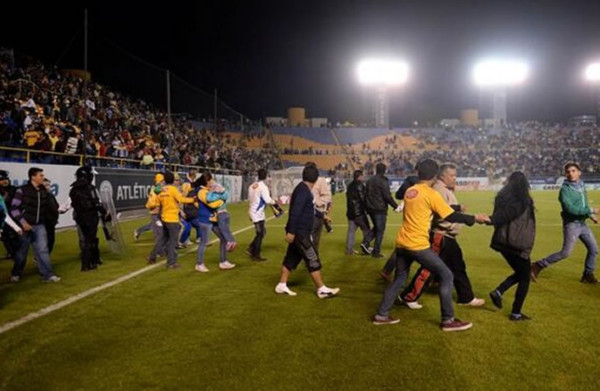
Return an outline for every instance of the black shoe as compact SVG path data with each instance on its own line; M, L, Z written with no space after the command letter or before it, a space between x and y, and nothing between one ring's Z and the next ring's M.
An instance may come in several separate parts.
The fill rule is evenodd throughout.
M531 320L531 317L528 316L524 314L512 314L509 316L509 320L512 321L524 321Z
M581 282L583 283L596 284L598 283L598 281L594 275L593 271L588 273L584 273L580 281Z
M259 262L267 261L267 259L259 255L257 256L251 256L252 260Z
M371 255L372 251L367 245L361 243L360 246L362 251L364 255Z
M373 253L372 256L374 258L384 258L384 255L380 253Z
M495 306L500 309L502 308L502 297L500 293L496 290L490 292L489 295L494 305Z

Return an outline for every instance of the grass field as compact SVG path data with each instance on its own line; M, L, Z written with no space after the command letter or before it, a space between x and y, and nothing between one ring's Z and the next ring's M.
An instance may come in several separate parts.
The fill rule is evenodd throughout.
M268 262L253 263L242 252L253 236L253 229L236 235L240 244L230 258L239 267L228 272L217 270L217 245L207 249L207 265L212 271L204 275L194 271L195 252L191 249L180 252L181 270L169 271L160 266L0 335L0 390L405 390L525 390L529 389L600 390L600 331L600 286L585 285L578 282L583 268L584 245L578 244L572 256L542 273L538 283L532 283L523 311L534 319L530 322L514 323L507 320L515 288L506 292L504 310L496 310L486 294L512 271L498 253L488 249L492 229L480 226L464 229L460 237L474 291L488 302L483 309L456 307L457 317L474 322L474 328L462 333L445 333L439 330L439 302L435 292L426 293L420 301L425 307L417 312L398 306L392 313L402 319L398 325L376 327L369 323L385 288L377 273L385 261L359 256L345 256L345 195L335 196L334 232L322 235L321 246L325 283L342 288L338 298L319 301L303 264L293 275L289 285L299 293L297 297L278 296L273 292L286 246L283 240L284 219L270 220L263 250ZM76 233L72 230L59 234L53 260L56 273L64 279L58 284L41 284L31 260L21 283L8 284L11 262L0 261L0 326L146 266L145 258L153 241L150 232L134 243L130 232L145 219L121 224L128 241L128 254L119 257L103 252L104 267L94 272L80 273ZM563 240L556 192L535 193L538 228L533 260L558 250ZM473 212L491 212L493 193L459 193L459 200ZM234 231L249 226L245 203L230 206ZM390 212L383 252L389 255L401 218ZM600 192L591 192L590 199L600 205Z

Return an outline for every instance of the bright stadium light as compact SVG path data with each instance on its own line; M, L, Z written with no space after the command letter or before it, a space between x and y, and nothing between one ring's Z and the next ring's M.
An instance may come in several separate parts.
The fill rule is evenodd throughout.
M511 60L485 60L475 65L473 75L475 83L481 86L506 86L519 84L525 81L529 72L528 67L524 62Z
M585 76L586 80L593 82L600 82L600 63L593 63L589 65L588 66L585 71Z
M404 62L393 60L371 59L367 59L360 62L357 67L358 79L361 84L372 86L384 86L389 87L404 84L408 78L408 65Z
M400 85L405 84L408 78L408 65L404 62L395 60L377 59L366 59L358 63L357 72L358 80L361 85L374 89L373 116L375 127L389 127L389 90Z

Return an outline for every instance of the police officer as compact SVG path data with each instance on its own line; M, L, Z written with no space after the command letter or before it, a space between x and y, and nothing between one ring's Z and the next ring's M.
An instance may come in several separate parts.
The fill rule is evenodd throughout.
M99 252L97 233L99 218L102 218L105 222L110 220L110 216L100 201L98 193L96 189L92 183L94 178L94 173L91 167L85 166L79 168L76 172L76 180L71 186L72 188L69 194L71 200L71 204L74 210L73 217L78 226L78 232L80 236L80 244L82 248L81 258L82 264L81 271L87 271L95 269L101 264Z

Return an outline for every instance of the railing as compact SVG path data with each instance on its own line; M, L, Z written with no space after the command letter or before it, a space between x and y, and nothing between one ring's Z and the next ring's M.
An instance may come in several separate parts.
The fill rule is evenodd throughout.
M221 173L233 175L241 175L241 171L237 170L221 168L213 168L201 166L186 165L166 162L154 162L150 164L144 164L142 161L133 159L85 155L79 154L71 154L49 151L44 151L12 147L0 146L0 161L10 161L28 163L51 164L62 164L79 165L90 164L94 166L107 167L132 168L159 171L167 169L176 172L182 172L187 171L191 168L195 168L199 170L209 170L216 173Z

